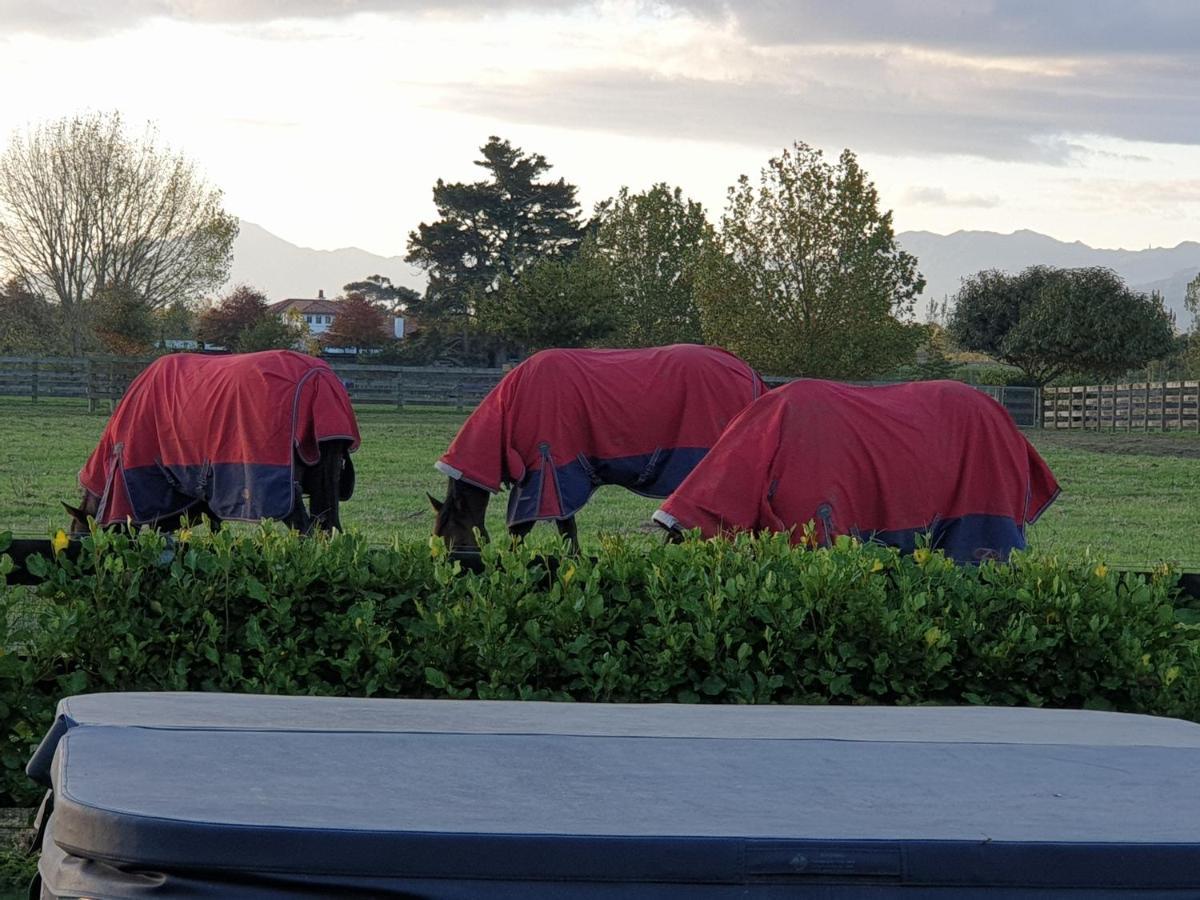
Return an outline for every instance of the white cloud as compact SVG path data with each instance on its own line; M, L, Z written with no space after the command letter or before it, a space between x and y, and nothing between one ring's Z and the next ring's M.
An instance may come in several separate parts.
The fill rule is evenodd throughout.
M1040 5L968 0L873 4L870 17L855 3L610 0L589 3L473 2L116 0L112 3L0 0L0 82L10 87L0 108L0 133L86 108L122 110L130 121L154 119L170 143L194 158L226 192L231 210L297 242L320 247L356 244L387 255L402 253L408 231L433 215L429 194L433 181L477 178L476 148L493 132L546 155L589 205L626 184L638 189L660 179L678 183L719 216L727 186L797 139L835 153L847 145L859 154L902 229L1029 228L1106 245L1172 243L1197 233L1191 189L1170 190L1200 168L1200 72L1180 47L1194 40L1192 3L1132 4L1130 13L1098 0L1093 23L1070 25L1084 8L1074 1Z

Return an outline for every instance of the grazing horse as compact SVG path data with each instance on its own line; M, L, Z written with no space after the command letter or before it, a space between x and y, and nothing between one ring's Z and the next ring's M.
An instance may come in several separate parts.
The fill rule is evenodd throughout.
M449 478L445 501L429 497L437 515L433 531L455 550L476 548L475 528L485 540L484 519L491 494L511 485L507 515L508 532L520 538L538 521L552 519L578 549L575 516L599 485L619 485L646 497L665 498L704 456L731 419L767 389L758 374L740 358L720 349L690 344L637 350L548 350L535 354L508 373L467 420L435 467Z
M67 506L73 534L86 531L88 516L103 526L130 524L173 530L185 519L207 515L211 521L278 519L300 530L340 528L339 501L351 498L355 471L349 455L360 443L355 416L344 386L325 362L293 351L267 351L222 357L175 353L156 360L133 381L106 426L100 442L79 475L84 497L78 507ZM302 496L311 498L306 511Z
M920 382L900 385L864 387L814 380L801 380L779 387L753 403L732 423L706 457L653 516L678 539L683 530L698 529L706 538L738 531L790 531L793 544L803 541L805 524L813 522L815 540L828 546L839 534L881 542L911 553L919 535L928 534L929 546L962 563L1007 558L1011 550L1025 548L1025 525L1033 523L1060 492L1052 473L1000 404L972 387L953 381Z

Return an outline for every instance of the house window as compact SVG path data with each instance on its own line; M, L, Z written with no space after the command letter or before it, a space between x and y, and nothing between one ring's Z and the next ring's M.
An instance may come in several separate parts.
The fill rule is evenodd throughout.
M312 323L313 317L310 315L305 315L305 319L306 323L311 325Z

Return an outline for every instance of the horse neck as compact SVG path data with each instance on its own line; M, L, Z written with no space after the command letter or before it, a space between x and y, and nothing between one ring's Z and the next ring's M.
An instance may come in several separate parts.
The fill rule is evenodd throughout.
M452 504L456 502L461 503L467 514L469 520L474 524L482 524L485 520L491 492L477 486L458 479L451 479L447 499Z

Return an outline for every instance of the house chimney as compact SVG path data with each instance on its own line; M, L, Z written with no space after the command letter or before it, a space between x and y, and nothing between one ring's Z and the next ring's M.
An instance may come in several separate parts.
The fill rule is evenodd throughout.
M325 299L323 289L319 289L318 294L318 299L322 300Z

